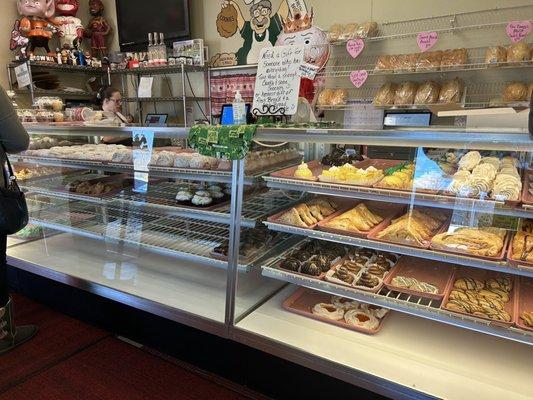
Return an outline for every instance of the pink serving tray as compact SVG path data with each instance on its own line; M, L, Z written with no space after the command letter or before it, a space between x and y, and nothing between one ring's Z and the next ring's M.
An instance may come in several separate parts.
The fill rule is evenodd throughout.
M453 249L443 248L443 249L436 247L431 242L430 248L433 250L446 253L463 255L468 257L477 258L490 261L501 261L504 259L507 252L507 248L510 240L510 234L508 233L504 239L502 248L501 253L497 256L493 257L483 256L478 256L459 249L455 250ZM445 233L446 229L439 232L440 233Z
M384 282L385 286L390 290L394 291L431 299L442 300L447 292L449 291L449 287L452 283L452 276L455 268L450 264L428 260L411 257L402 257L385 277ZM421 282L425 282L435 285L440 291L436 294L425 293L405 288L395 286L390 282L397 276L402 276L416 279Z
M318 161L314 160L307 163L308 167L312 171L313 175L313 179L306 179L296 178L294 175L299 166L294 166L277 171L271 174L272 177L291 179L306 181L310 181L314 182L318 181L318 177L322 172L324 168L327 168Z
M530 191L530 182L533 182L533 169L529 169L525 171L524 176L523 186L522 197L522 202L525 204L529 205L533 205L533 195Z
M369 231L354 231L344 230L326 226L329 222L356 207L361 202L357 202L353 207L334 217L326 219L318 223L318 228L319 230L335 234L363 238L367 238L371 233L378 232L390 224L391 220L399 212L399 207L395 206L391 207L388 203L372 202L365 202L370 211L378 213L384 220Z
M520 317L521 313L525 311L533 312L533 279L529 278L522 277L519 281L515 305L515 325L521 329L533 332L533 327L529 327L523 323L523 321Z
M399 218L407 212L405 209L401 212L396 214L388 220L389 223L383 226L382 229L374 231L368 235L368 239L370 239L381 242L401 245L418 248L429 249L431 242L430 240L423 245L419 245L413 242L405 242L397 241L399 242L378 238L377 235L378 233L390 226L393 220ZM434 234L433 236L443 232L448 228L449 224L449 218Z
M309 318L337 326L343 328L354 331L371 335L378 334L381 330L384 322L390 312L387 313L384 318L381 319L378 326L375 330L370 330L355 326L350 325L343 321L336 321L325 318L312 313L312 308L319 303L330 303L332 296L324 293L312 291L304 288L301 288L283 302L283 308L290 312Z
M489 321L496 325L505 326L510 326L514 324L515 318L515 307L518 283L518 279L514 276L488 270L476 269L456 268L452 277L451 282L441 305L441 309L458 314L465 315ZM511 318L511 322L499 321L493 320L487 317L481 317L466 313L452 311L445 308L451 292L454 288L455 281L461 278L465 278L467 277L475 279L480 281L484 281L488 279L505 277L510 278L513 282L513 289L509 295L510 301L505 305L504 310L510 314Z
M512 258L513 252L514 236L517 234L514 234L512 239L509 240L510 243L508 247L507 258L510 265L517 268L529 268L533 269L533 263L531 262L524 261L518 260Z

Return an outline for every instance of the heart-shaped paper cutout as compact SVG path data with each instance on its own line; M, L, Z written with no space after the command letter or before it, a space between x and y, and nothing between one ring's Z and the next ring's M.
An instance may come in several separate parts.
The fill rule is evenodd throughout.
M358 70L356 71L352 71L350 74L350 79L353 85L358 88L362 87L365 83L368 77L368 71L364 70Z
M524 39L532 30L532 22L527 20L528 21L511 21L507 26L506 30L509 37L513 43L517 43Z
M425 52L432 48L437 43L438 39L438 33L436 32L420 32L417 36L417 40L418 46L421 51L421 52Z
M346 47L348 52L351 56L354 59L358 57L362 52L364 50L365 44L364 40L359 38L360 39L352 39L347 41Z

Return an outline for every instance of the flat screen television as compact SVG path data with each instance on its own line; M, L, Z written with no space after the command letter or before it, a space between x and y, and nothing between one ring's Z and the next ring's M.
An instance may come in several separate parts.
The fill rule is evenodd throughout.
M166 41L170 42L179 39L189 39L190 33L189 0L116 0L117 19L119 39L121 51L141 51L146 50L149 32L160 32L164 33Z

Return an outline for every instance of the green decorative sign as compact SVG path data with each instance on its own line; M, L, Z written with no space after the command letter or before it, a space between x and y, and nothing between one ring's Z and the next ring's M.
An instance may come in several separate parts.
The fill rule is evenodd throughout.
M240 160L245 158L250 149L255 134L257 129L257 125L223 126L198 125L191 128L189 134L189 145L201 155L230 160Z

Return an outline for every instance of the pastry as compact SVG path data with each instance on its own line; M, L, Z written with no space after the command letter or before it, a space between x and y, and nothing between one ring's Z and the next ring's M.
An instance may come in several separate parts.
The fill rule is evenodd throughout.
M341 321L344 317L344 313L345 313L343 308L339 308L331 304L324 303L320 303L315 305L312 309L313 314L324 318L336 321Z
M447 219L447 214L437 210L426 209L421 207L416 208L399 218L393 220L389 226L376 235L378 239L403 243L411 243L418 245L425 246L431 238Z
M416 82L408 81L400 84L397 89L395 96L394 105L413 105L415 96L418 89L418 85Z
M341 24L335 24L331 26L331 27L328 34L329 39L332 43L339 40L341 35L344 30L344 26Z
M495 257L502 253L504 242L504 236L500 233L496 233L484 228L477 228L461 227L452 232L446 232L436 235L432 240L431 244L432 248L440 250L457 251L479 256L488 257Z
M360 309L360 308L362 304L357 301L349 299L344 298L339 296L333 296L331 300L332 304L338 308L341 308L347 311L351 309Z
M364 203L361 203L353 209L330 220L325 226L336 229L358 232L367 232L383 221L382 217L371 212Z
M213 201L213 199L208 191L203 190L199 190L195 192L193 197L191 201L193 205L200 206L206 206L210 205Z
M187 168L190 166L190 162L194 154L190 153L182 153L176 155L174 161L174 167L181 168Z
M318 198L305 203L300 204L283 213L278 219L278 222L295 226L306 228L316 224L338 210L338 206L332 202L329 201L322 198Z
M525 325L529 327L533 327L533 312L529 312L525 311L521 313L520 316L521 319L524 324Z
M423 293L436 294L438 293L438 289L435 285L425 282L421 282L414 278L405 277L401 276L397 276L391 280L392 285L400 288L404 288Z
M505 86L502 97L504 102L517 102L526 101L528 97L528 87L524 83L520 82L511 82Z
M462 80L456 78L446 82L442 85L441 90L439 96L439 103L460 103L463 96L464 88L464 84Z
M513 241L512 248L512 260L522 261L530 263L533 263L533 234L528 233L526 232L520 231L515 234Z
M409 288L419 282L416 279L402 276L396 276L391 280L391 284L396 287L403 288Z
M344 318L346 322L350 325L360 327L369 330L374 330L378 328L379 322L377 318L367 312L356 310L350 310L345 313Z
M333 274L333 278L337 279L341 281L350 285L354 282L355 278L354 274L344 267L340 266Z
M400 164L385 171L385 177L376 185L377 187L394 189L401 190L411 190L413 185L414 165L412 164Z
M333 92L333 93L330 99L330 103L328 104L331 106L340 106L345 105L347 104L348 96L348 91L345 89L338 89Z
M530 82L528 86L528 91L527 100L531 100L531 99L533 95L533 82Z
M294 258L289 258L287 259L282 261L280 265L281 268L291 271L295 272L299 272L301 267L301 262L298 260Z
M321 268L315 263L311 261L302 265L300 272L303 274L313 276L320 276L322 272Z
M414 104L418 105L429 104L434 104L438 102L440 91L440 86L437 82L433 81L428 81L420 85L415 95Z
M320 106L327 106L331 104L331 100L333 96L334 92L332 89L327 89L327 88L323 90L322 90L319 95L317 101L317 105Z
M302 163L301 166L300 164L294 174L294 177L300 179L309 180L313 180L314 178L312 171L311 171L306 163Z
M471 151L462 156L458 164L459 168L463 170L472 171L481 161L481 154L477 151Z
M485 282L485 286L490 289L497 289L504 290L508 292L511 292L513 288L513 281L509 278L494 278L490 279Z
M387 83L381 86L374 98L373 103L376 106L390 106L394 105L397 89L398 91L398 85L394 83Z
M377 36L379 32L378 24L376 22L372 21L368 21L358 26L355 32L355 37L358 38L371 38Z
M357 31L359 27L359 23L349 23L344 26L342 31L339 37L340 40L346 40L353 39L357 37Z
M323 170L322 173L319 177L319 182L338 183L361 186L371 186L373 185L383 178L383 171L375 168L371 166L366 169L359 169L350 164L346 164L340 167L333 167Z
M485 62L489 67L501 65L507 61L507 51L504 47L500 46L495 46L493 47L489 47L486 52L485 57Z
M180 202L187 202L191 201L194 196L194 194L188 189L179 190L176 196L176 200Z
M507 50L507 63L515 63L528 62L531 57L531 50L528 44L522 41L514 44L510 45Z
M357 286L362 286L370 288L374 288L380 284L380 279L375 276L374 276L367 272L363 272L361 276L357 282Z

